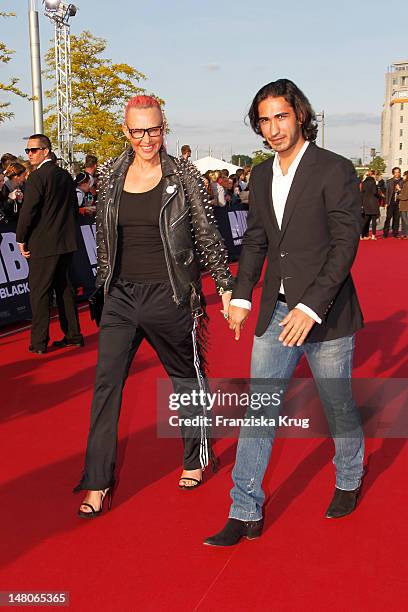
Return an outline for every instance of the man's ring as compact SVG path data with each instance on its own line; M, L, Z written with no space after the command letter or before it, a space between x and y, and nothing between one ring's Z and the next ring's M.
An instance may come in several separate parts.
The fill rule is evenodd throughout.
M226 313L224 313L224 319L228 320L229 319L229 315Z

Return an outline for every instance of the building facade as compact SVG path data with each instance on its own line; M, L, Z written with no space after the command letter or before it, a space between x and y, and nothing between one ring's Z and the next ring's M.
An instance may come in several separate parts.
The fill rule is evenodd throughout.
M382 114L381 137L381 144L382 156L386 163L386 176L391 176L391 171L393 167L400 166L402 171L408 170L408 60L393 63L389 69L385 76L385 100Z

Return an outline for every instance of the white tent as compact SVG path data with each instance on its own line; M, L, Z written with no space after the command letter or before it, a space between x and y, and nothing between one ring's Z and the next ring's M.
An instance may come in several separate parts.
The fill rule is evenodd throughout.
M196 167L197 167L201 174L203 174L209 170L218 170L227 169L230 174L234 174L239 167L232 164L224 161L220 159L215 158L211 156L207 156L193 162Z

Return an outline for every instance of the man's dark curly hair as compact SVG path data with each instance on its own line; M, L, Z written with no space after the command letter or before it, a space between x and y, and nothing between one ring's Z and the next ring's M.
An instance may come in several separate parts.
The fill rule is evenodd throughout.
M269 97L283 97L295 112L297 120L302 123L302 133L305 140L310 141L315 141L317 137L318 128L315 114L309 101L302 91L291 81L287 79L279 79L279 80L266 84L258 91L253 100L248 113L250 124L254 132L259 135L262 133L259 124L259 113L258 109L260 102Z

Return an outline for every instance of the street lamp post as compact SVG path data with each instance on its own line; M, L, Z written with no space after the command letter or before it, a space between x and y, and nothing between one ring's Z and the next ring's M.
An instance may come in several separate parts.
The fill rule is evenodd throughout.
M325 149L325 114L323 109L321 112L316 113L316 119L321 122L321 147Z
M38 13L36 5L36 0L29 0L28 8L29 26L30 50L31 65L32 85L33 113L34 133L43 133L43 112L42 93L41 70L40 42L39 33L39 26Z

